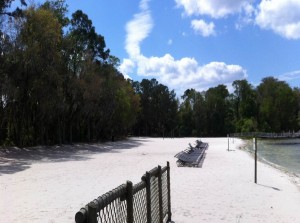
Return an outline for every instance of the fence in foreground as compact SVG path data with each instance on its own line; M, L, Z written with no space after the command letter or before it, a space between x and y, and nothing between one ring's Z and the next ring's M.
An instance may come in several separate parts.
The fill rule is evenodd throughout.
M161 168L161 166L156 167L151 170L146 172L142 177L140 182L134 185L129 181L95 199L77 212L75 216L75 223L110 223L114 222L123 223L163 223L171 221L171 208L170 185L170 169L169 162L167 162L167 166Z

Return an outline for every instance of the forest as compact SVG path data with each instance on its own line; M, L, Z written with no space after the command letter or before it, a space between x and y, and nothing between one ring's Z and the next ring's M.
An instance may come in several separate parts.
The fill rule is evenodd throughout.
M130 136L173 137L185 137L226 136L227 133L257 131L276 132L300 131L300 88L292 88L285 82L272 77L266 77L255 87L246 80L237 80L232 83L233 92L229 92L225 85L219 85L200 92L194 89L187 89L181 97L155 79L136 81L127 79L117 70L120 62L117 56L112 55L106 45L104 36L96 32L92 22L85 13L80 10L74 12L70 18L67 16L68 8L63 0L50 0L38 5L31 5L22 10L18 8L11 11L12 0L0 1L0 146L23 146L46 145L80 142L92 142ZM26 5L26 1L20 0L21 4Z

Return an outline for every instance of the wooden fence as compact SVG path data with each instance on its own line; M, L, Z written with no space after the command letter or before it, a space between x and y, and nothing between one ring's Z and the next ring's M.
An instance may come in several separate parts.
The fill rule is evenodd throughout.
M108 223L112 222L137 223L163 223L171 221L171 205L170 182L170 169L169 162L167 162L167 166L163 167L159 166L152 169L142 176L141 180L138 184L134 185L129 181L125 184L123 184L92 201L75 214L75 223Z

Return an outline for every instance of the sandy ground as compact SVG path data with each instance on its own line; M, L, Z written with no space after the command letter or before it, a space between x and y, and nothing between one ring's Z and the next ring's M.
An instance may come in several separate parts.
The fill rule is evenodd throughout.
M174 155L187 147L188 143L194 143L195 138L166 139L158 138L131 138L133 139L114 143L92 144L45 148L36 148L24 150L14 149L6 153L0 152L0 223L31 222L35 223L66 222L74 222L75 213L83 206L93 199L125 182L130 179L134 184L140 181L141 176L147 171L158 165L165 166L166 161L170 161L171 173L172 220L176 223L223 222L237 223L248 222L257 222L285 223L300 222L300 191L287 175L263 163L258 163L258 184L254 184L254 161L246 152L236 149L243 144L241 140L230 140L230 152L227 151L227 138L207 138L201 139L210 144L201 168L189 168L177 167Z

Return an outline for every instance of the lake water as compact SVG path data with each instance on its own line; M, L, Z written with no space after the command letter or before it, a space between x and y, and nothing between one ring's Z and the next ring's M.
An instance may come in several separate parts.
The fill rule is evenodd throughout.
M261 158L267 161L280 166L284 169L292 173L297 174L300 178L300 138L295 139L257 139L258 155ZM248 144L247 149L253 153L253 145L252 140Z

